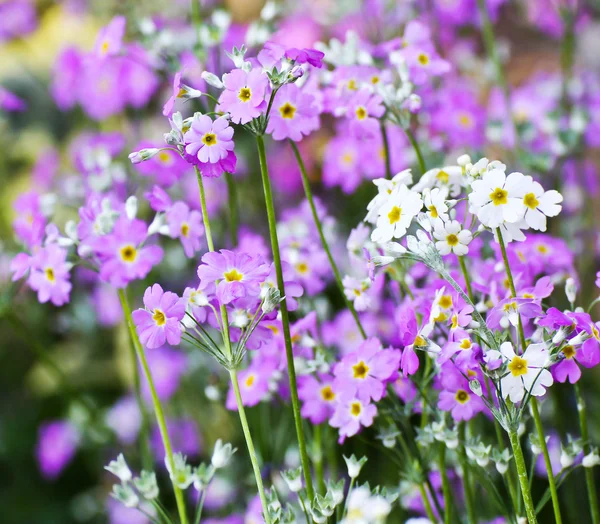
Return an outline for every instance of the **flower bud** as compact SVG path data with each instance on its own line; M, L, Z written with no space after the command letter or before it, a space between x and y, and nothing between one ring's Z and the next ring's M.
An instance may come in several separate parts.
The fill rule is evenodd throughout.
M139 151L130 153L128 157L133 164L137 164L147 160L155 156L159 152L159 148L146 148L148 149L143 149Z
M237 448L233 448L230 443L223 444L221 438L216 441L211 461L212 464L215 469L219 469L223 468L227 465L230 460L232 455L237 451Z
M356 458L354 454L349 457L344 456L344 459L348 468L348 474L351 479L354 479L358 477L363 466L367 462L368 458L364 456L359 459Z
M570 304L574 304L576 298L577 292L577 287L576 283L574 279L570 277L571 278L567 278L565 285L565 291L568 301L569 299Z
M111 495L118 501L128 508L133 508L137 507L139 503L139 499L130 485L126 484L117 484L113 486L113 491Z
M122 453L118 455L117 460L112 460L105 468L105 469L119 478L123 482L127 482L131 480L132 474L126 462Z
M203 71L205 72L202 72L201 76L205 81L208 84L218 89L223 89L224 85L222 81L214 74L207 71Z
M301 466L293 470L282 471L281 474L291 492L295 493L299 492L302 488Z
M600 465L600 458L598 454L598 449L594 448L591 452L583 457L582 463L583 467L587 468L591 468L595 466Z
M152 500L158 497L159 493L159 489L157 483L156 476L154 472L150 472L143 470L140 476L133 479L133 483L136 488L143 497L147 500Z
M471 163L471 159L469 155L468 154L464 154L460 156L459 156L457 160L457 164L461 167L465 168L467 165Z

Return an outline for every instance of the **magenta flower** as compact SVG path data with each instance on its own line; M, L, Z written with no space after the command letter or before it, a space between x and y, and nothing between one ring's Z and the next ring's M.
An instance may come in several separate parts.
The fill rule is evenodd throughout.
M387 381L395 379L400 365L401 353L393 349L383 349L380 341L376 338L371 338L364 341L355 352L347 354L334 368L335 381L334 386L335 390L340 392L344 397L357 397L365 401L373 400L378 401L382 398L385 392L385 385Z
M27 110L27 105L25 101L16 95L11 92L0 86L0 109L9 112L19 112Z
M165 187L169 187L182 178L183 175L190 169L189 165L176 150L168 148L163 148L158 153L148 160L134 164L135 169L145 176L153 177L154 181L161 186ZM149 141L143 141L136 146L136 151L146 148L162 147Z
M35 30L38 24L35 4L27 0L8 0L0 3L0 20L2 20L2 24L0 24L0 43L2 43L17 38L23 37Z
M43 214L39 194L33 191L29 191L18 196L13 205L16 215L16 217L12 225L15 233L21 242L31 249L41 243L44 236L44 231L46 224L46 219Z
M37 292L38 300L42 303L50 301L56 306L61 306L68 302L72 286L70 282L70 266L67 262L67 250L55 244L49 244L48 246L38 249L30 260L31 266L31 271L28 280L28 284L33 290Z
M204 228L201 213L195 210L190 210L186 203L180 202L176 202L173 206L168 209L166 213L166 219L169 232L171 238L179 238L183 246L185 254L188 258L193 257L194 253L200 249L200 239L204 234Z
M371 426L377 413L377 409L375 405L361 400L357 398L349 398L336 404L335 411L329 423L333 427L339 428L339 444L343 443L346 437L354 436L360 431L361 427L367 427Z
M332 415L337 397L332 387L333 383L333 377L327 374L320 374L318 379L311 375L303 375L298 378L298 393L299 397L302 402L301 415L315 424L320 424L329 419Z
M153 352L148 352L147 359L155 385L157 394L160 399L164 401L168 400L175 394L179 387L182 377L188 368L188 359L186 355L180 351L176 351L166 346L155 348ZM151 403L151 393L147 381L143 381L142 392L145 399Z
M349 128L352 135L358 138L370 138L375 136L379 131L379 124L377 119L381 117L385 111L382 99L379 95L373 94L370 89L364 88L351 98L348 104L346 115L350 122Z
M163 255L163 250L158 246L140 246L147 238L147 226L143 221L136 219L131 220L122 215L115 224L112 232L106 235L100 236L92 240L91 245L100 262L100 278L118 288L123 288L130 282L137 279L142 279L146 277L154 265L159 263Z
M78 100L78 88L83 67L83 58L80 52L74 47L67 47L60 52L53 67L52 81L50 90L53 98L59 109L64 111L70 109L75 106Z
M98 58L104 58L110 56L118 55L121 51L122 47L122 41L125 34L126 24L126 18L123 16L116 16L110 21L108 25L102 28L99 33L95 44L94 51Z
M319 124L319 109L315 102L315 96L302 92L296 84L287 84L280 88L275 97L273 105L269 116L269 120L266 131L273 136L274 140L283 140L289 138L297 142L317 128Z
M258 359L254 360L248 369L239 372L239 383L242 400L244 406L255 406L269 394L269 384L273 374L277 367L277 360L270 358ZM229 388L226 404L227 409L232 410L237 410L237 405L233 389Z
M172 115L175 102L180 96L181 92L181 84L182 72L180 71L175 73L173 81L172 92L171 96L164 105L163 108L162 114L169 117Z
M79 431L70 423L65 421L53 421L43 424L39 429L36 450L36 456L42 475L46 478L50 480L57 478L66 466L70 463L74 456L80 439Z
M285 57L289 60L294 61L299 64L307 63L317 68L321 68L323 64L324 53L320 51L310 48L299 49L295 48L290 48L285 51Z
M150 189L152 190L143 194L150 204L151 208L156 212L167 211L171 207L172 203L171 199L167 193L160 187L155 185Z
M164 292L158 283L146 289L143 299L145 308L134 311L132 315L141 343L150 349L158 348L167 342L172 345L176 345L180 343L182 330L180 322L185 314L186 304L173 292Z
M269 85L269 80L266 74L259 68L255 68L248 73L240 69L235 69L225 75L224 80L225 89L220 96L218 110L230 113L231 121L240 124L245 124L261 115L266 108L266 103L267 89Z
M185 150L187 154L196 158L201 164L210 163L216 163L226 158L231 150L233 152L234 144L232 139L234 131L230 126L227 118L223 116L218 118L213 122L209 116L205 115L198 115L193 118L191 128L184 134L184 138L186 145Z
M260 293L260 287L269 273L269 266L264 263L262 258L258 256L254 257L246 253L237 253L227 250L222 250L218 252L208 252L202 258L202 263L198 268L198 276L200 280L200 289L204 289L211 284L216 284L216 296L221 304L228 304L237 298L258 297Z

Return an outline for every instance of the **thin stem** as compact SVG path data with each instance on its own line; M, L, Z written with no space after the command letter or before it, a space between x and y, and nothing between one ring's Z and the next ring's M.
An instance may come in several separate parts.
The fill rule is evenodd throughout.
M260 164L262 181L264 190L270 237L278 287L283 299L280 305L290 387L291 400L302 466L308 498L311 503L314 498L314 491L305 439L303 431L298 394L296 376L287 305L285 298L285 290L282 265L276 227L276 219L271 186L266 159L266 155L263 137L259 135L256 138Z
M366 333L361 323L358 315L353 303L346 297L342 280L341 275L330 249L326 238L323 229L314 201L306 169L299 150L295 142L290 140L290 144L294 152L301 173L305 194L310 206L315 224L318 231L323 248L326 253L338 287L346 304L352 315L363 338L367 338Z
M452 495L445 465L446 446L442 443L440 447L439 458L439 464L444 502L444 524L450 524L452 511Z
M419 165L421 171L421 175L426 172L426 165L421 151L419 145L410 129L405 129L405 132L416 154Z
M534 420L545 463L550 490L556 523L561 524L562 520L559 503L557 489L554 475L552 469L552 464L546 443L545 435L540 416L536 398L531 396L530 405Z
M466 454L465 444L466 438L466 426L465 422L461 422L458 429L459 435L459 445L458 452L460 461L462 466L463 476L463 484L465 504L467 513L468 521L469 524L476 524L477 520L476 520L474 508L473 493L468 460Z
M266 524L271 524L271 519L269 514L265 491L260 470L242 399L239 387L237 372L235 369L230 369L229 372L236 399L238 414L247 446L263 511L263 516L265 520ZM208 248L212 253L214 250L214 243L211 230L210 221L207 210L206 199L202 176L196 167L196 171L200 193L201 208ZM225 346L226 356L231 363L232 357L232 352L227 309L225 305L221 305L220 308L223 341Z
M579 420L583 445L584 455L590 454L591 449L589 439L589 435L585 400L583 396L579 382L575 382L574 386L576 397ZM598 497L595 484L594 473L592 468L584 468L590 508L590 512L593 524L600 524L600 511L598 505Z
M230 172L225 172L225 177L228 189L228 199L229 221L231 241L234 247L238 245L238 229L239 225L237 193L235 183Z
M238 379L236 370L230 370L230 375L236 398L239 417L247 445L248 451L250 458L263 510L263 515L266 524L271 524L272 521L268 512L268 506L260 469L248 423L240 391Z
M429 519L432 523L436 523L437 519L434 514L426 491L424 483L419 483L418 486L423 502L425 509Z
M467 290L467 293L472 303L474 301L471 283L464 259L464 256L457 256L462 273L465 281L465 285Z
M134 346L145 376L147 380L151 395L153 405L167 460L170 470L174 472L174 463L172 447L168 432L165 418L161 403L157 393L148 363L146 357L144 348L140 341L132 318L131 309L124 289L119 289L118 292L121 304L132 342ZM180 520L182 524L187 524L188 522L183 494L180 488L173 483L173 488L175 496Z
M314 448L313 459L317 484L317 490L321 495L325 495L326 488L324 478L323 450L322 435L323 429L321 424L317 424L315 427L314 440Z
M383 145L383 149L384 157L386 178L391 180L392 176L391 159L390 153L389 140L386 126L385 122L382 118L379 122L380 122L380 127Z
M515 462L517 469L523 499L528 520L528 524L537 524L537 518L535 509L529 486L527 471L523 454L517 431L514 427L509 432L509 436Z

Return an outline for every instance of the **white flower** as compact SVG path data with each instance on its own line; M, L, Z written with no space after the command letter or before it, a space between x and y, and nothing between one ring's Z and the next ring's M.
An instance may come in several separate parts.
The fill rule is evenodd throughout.
M212 464L215 469L219 469L225 467L228 463L232 456L237 450L237 448L233 448L230 443L223 444L221 438L216 441L211 461Z
M475 180L472 185L473 192L469 194L470 212L476 214L481 223L490 228L496 228L505 223L513 224L520 221L524 215L523 197L531 187L532 181L531 177L527 177L521 173L512 173L507 176L501 169L493 169L483 175L482 180Z
M531 393L534 396L542 396L545 392L545 388L553 385L553 378L550 372L545 367L548 363L548 356L545 344L542 343L529 345L523 355L516 355L511 342L504 342L500 347L500 351L502 355L507 361L507 374L501 380L502 396L516 403L522 400L526 391Z
M343 456L347 466L348 470L348 474L351 479L354 479L358 477L363 466L367 462L368 458L364 456L359 459L358 460L354 454L349 457Z
M587 468L591 468L600 465L600 457L598 454L598 449L594 447L591 452L583 457L582 462L583 467Z
M558 204L563 201L562 195L555 190L544 192L542 185L535 181L532 181L529 191L523 195L523 204L525 207L524 219L528 226L535 230L546 231L547 224L546 217L553 217L558 215L563 207Z
M396 174L391 180L384 178L375 179L373 182L378 188L378 193L370 202L367 206L367 216L365 217L365 221L374 224L377 219L378 213L382 206L386 204L390 198L394 189L403 184L408 186L408 185L412 184L412 176L410 168Z
M454 166L446 166L442 168L434 168L424 173L416 184L411 188L415 191L422 192L426 189L436 187L443 188L447 188L450 195L453 198L460 194L463 182L462 169L459 165Z
M423 190L423 198L424 204L427 209L427 215L432 219L442 218L444 221L447 217L448 207L446 203L446 200L448 196L448 190L446 187L442 188L436 188L431 189L427 188Z
M403 184L393 190L388 201L379 209L376 228L371 235L371 241L379 243L388 242L394 238L400 238L404 236L411 224L413 219L419 212L422 208L423 203L420 194L410 190L406 185Z
M470 231L462 228L461 224L456 220L444 222L438 218L434 223L433 237L437 240L436 247L439 251L441 255L447 255L452 252L458 256L462 256L468 254L468 245L472 239L472 235Z
M354 303L355 309L358 311L364 311L370 308L372 304L372 298L368 292L371 285L370 279L359 280L346 274L343 280L344 292L348 300Z
M112 496L126 507L129 508L134 508L138 506L139 502L139 498L136 494L131 486L127 484L115 484L113 487Z
M507 244L513 241L523 242L526 238L523 231L529 228L523 219L513 224L511 223L503 223L498 226L501 232L503 239L504 243ZM498 242L497 229L493 229L494 239Z
M372 495L366 486L361 486L353 490L348 496L348 511L346 517L340 522L344 524L367 524L384 522L391 510L391 505L385 498L379 495Z
M132 474L126 462L122 453L118 455L117 460L112 460L105 468L105 469L119 478L123 482L129 482L132 478Z

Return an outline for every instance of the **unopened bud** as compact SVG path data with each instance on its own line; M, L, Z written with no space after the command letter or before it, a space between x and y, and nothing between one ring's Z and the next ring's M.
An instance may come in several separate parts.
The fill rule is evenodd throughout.
M146 148L148 149L143 149L139 151L130 153L128 157L133 164L137 164L152 158L159 152L159 148Z

